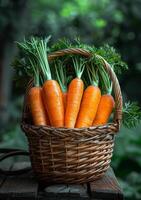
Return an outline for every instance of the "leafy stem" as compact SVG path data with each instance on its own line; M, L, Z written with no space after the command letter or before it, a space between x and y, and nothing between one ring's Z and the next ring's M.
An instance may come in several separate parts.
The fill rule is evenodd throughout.
M81 77L84 71L85 65L85 61L81 58L75 57L73 58L72 59L73 63L76 75L78 78L82 78Z
M36 65L36 63L29 58L29 61L33 69L34 73L34 84L37 88L38 87L40 86L39 77L39 71Z
M93 56L90 60L90 61L87 65L87 71L90 83L91 84L95 86L98 86L99 82L98 72L98 68L96 68L96 66L93 61Z
M18 43L18 46L24 51L26 59L30 61L29 62L32 67L34 71L35 72L35 68L34 66L38 67L38 71L40 71L40 68L42 72L45 80L50 80L51 78L51 73L47 57L47 44L50 38L50 36L43 40L44 39L42 39L31 37L32 38L28 41L24 40L24 42L22 43ZM35 74L37 80L37 76L36 73Z
M101 56L97 55L95 55L96 59L96 62L98 66L99 74L101 79L102 89L103 93L110 94L111 94L112 90L112 81L111 83L110 78L108 74L103 66L105 63L104 63L102 59L101 61Z
M67 90L67 81L66 68L60 60L57 60L59 61L54 63L56 75L57 77L57 79L60 85L63 92L66 92Z
M50 36L45 39L43 40L33 38L32 41L32 45L34 49L35 47L35 53L38 63L41 68L45 80L49 80L53 79L51 77L51 73L47 57L47 44L50 38Z

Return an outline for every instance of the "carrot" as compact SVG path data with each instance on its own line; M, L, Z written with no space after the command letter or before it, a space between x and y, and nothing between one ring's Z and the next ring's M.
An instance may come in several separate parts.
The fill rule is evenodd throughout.
M84 63L81 59L79 63L76 58L72 60L74 61L73 62L76 74L77 77L72 80L69 85L67 96L67 101L65 117L65 127L70 128L74 128L76 121L80 106L83 93L84 89L84 85L82 80L81 79L82 74L84 70Z
M78 128L87 127L91 126L96 115L96 114L100 100L101 96L101 92L98 86L98 77L96 72L95 74L95 71L92 65L91 64L91 69L92 70L88 69L88 74L91 84L91 85L86 88L84 92L80 109L77 120L76 125L75 127ZM91 75L90 77L90 73L91 71Z
M111 95L112 89L112 83L110 83L110 80L108 75L105 70L102 66L99 66L99 71L101 76L102 82L103 95L102 95L98 108L96 116L93 122L93 126L98 125L105 125L108 121L112 112L114 107L115 107L115 102L113 96Z
M60 87L57 81L53 80L48 80L44 82L43 89L44 93L43 93L46 100L46 106L45 104L48 113L51 125L55 127L63 127L64 125L64 108L62 92Z
M98 105L100 100L101 94L99 87L91 85L92 86L88 86L84 92L84 93L80 109L78 117L75 128L89 127L91 126L97 111Z
M44 105L44 100L42 94L42 88L40 87L39 74L39 72L36 63L29 59L29 61L32 67L34 76L34 83L35 87L33 87L29 90L28 97L30 109L32 116L34 125L48 125L50 124L47 112L46 111Z
M103 125L107 123L110 116L114 107L115 103L114 98L113 99L112 95L108 94L105 94L101 96L100 105L99 103L98 109L95 120L94 119L93 125Z
M37 54L38 62L44 76L45 81L43 85L43 93L45 100L45 106L48 113L50 122L52 126L57 127L63 127L64 125L64 110L63 97L61 89L57 81L56 80L52 80L51 73L47 57L47 45L48 39L46 40L40 40L38 41L38 45L35 45L35 47Z
M28 47L26 48L30 59L38 66L38 70L42 72L44 80L43 88L43 92L42 92L44 100L45 107L47 111L51 125L52 126L56 127L60 127L64 126L64 109L63 98L62 94L61 89L57 81L53 80L52 79L51 73L47 57L47 44L50 37L44 40L32 37L30 41L27 44Z
M43 104L42 97L42 88L40 87L32 87L29 92L28 95L29 105L33 120L34 125L49 125L49 123L45 109Z

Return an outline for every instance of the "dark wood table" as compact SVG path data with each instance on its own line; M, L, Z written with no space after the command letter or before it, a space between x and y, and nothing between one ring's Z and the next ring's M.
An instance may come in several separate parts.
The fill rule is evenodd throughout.
M44 187L38 184L38 183L35 179L32 172L30 172L20 175L12 176L8 176L1 174L0 175L0 200L23 200L21 199L28 200L32 199L43 200L84 200L119 200L123 200L123 194L112 169L113 168L109 168L105 175L102 179L95 181L91 183L79 185L65 185L61 184L55 185L50 185L46 187ZM23 163L16 163L10 168L11 170L16 169L18 169L29 165L29 163L25 163L21 162Z

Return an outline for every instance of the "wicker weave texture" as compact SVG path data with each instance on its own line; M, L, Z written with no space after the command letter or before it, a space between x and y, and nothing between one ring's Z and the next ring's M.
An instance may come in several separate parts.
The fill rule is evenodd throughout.
M56 129L52 130L46 130L41 127L37 130L34 130L30 127L24 126L24 130L27 134L28 139L29 143L32 166L37 177L41 181L47 182L64 183L82 183L92 181L102 176L109 166L111 160L113 149L114 144L113 139L113 134L111 134L111 126L103 128L101 133L100 128L96 128L95 130L75 130L71 131L71 130L65 132Z
M50 182L61 183L83 183L92 181L99 178L104 175L110 164L113 150L114 142L114 135L119 129L122 116L122 99L120 87L117 79L115 74L108 63L101 57L98 57L103 60L103 64L113 83L113 88L115 96L115 100L116 104L114 116L114 122L106 125L80 129L76 128L72 129L64 128L58 128L41 126L37 126L31 125L31 118L28 105L25 96L23 115L21 127L26 134L29 144L30 156L33 169L38 179L46 183ZM48 56L49 61L58 57L63 56L67 54L79 54L90 58L91 54L83 49L67 49L59 51L55 52ZM32 80L27 89L27 94L32 85Z

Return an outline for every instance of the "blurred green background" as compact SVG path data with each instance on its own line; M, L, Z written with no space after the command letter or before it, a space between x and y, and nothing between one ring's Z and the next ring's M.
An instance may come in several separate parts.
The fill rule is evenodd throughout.
M27 141L19 127L22 109L23 95L25 91L22 86L17 88L14 79L14 72L10 65L16 54L18 53L14 41L20 41L26 36L35 35L39 36L52 35L51 44L60 38L65 37L72 39L78 35L84 43L92 44L99 46L107 43L115 47L121 54L124 61L128 63L130 70L120 76L120 82L124 96L129 100L138 101L141 106L141 50L141 0L121 0L123 1L115 0L53 0L49 1L45 0L0 0L0 77L0 148L8 148L17 147L25 149L27 148ZM115 147L111 165L112 165L123 189L126 199L141 199L141 124L137 127L131 130L122 127L120 132L117 136L115 142Z

